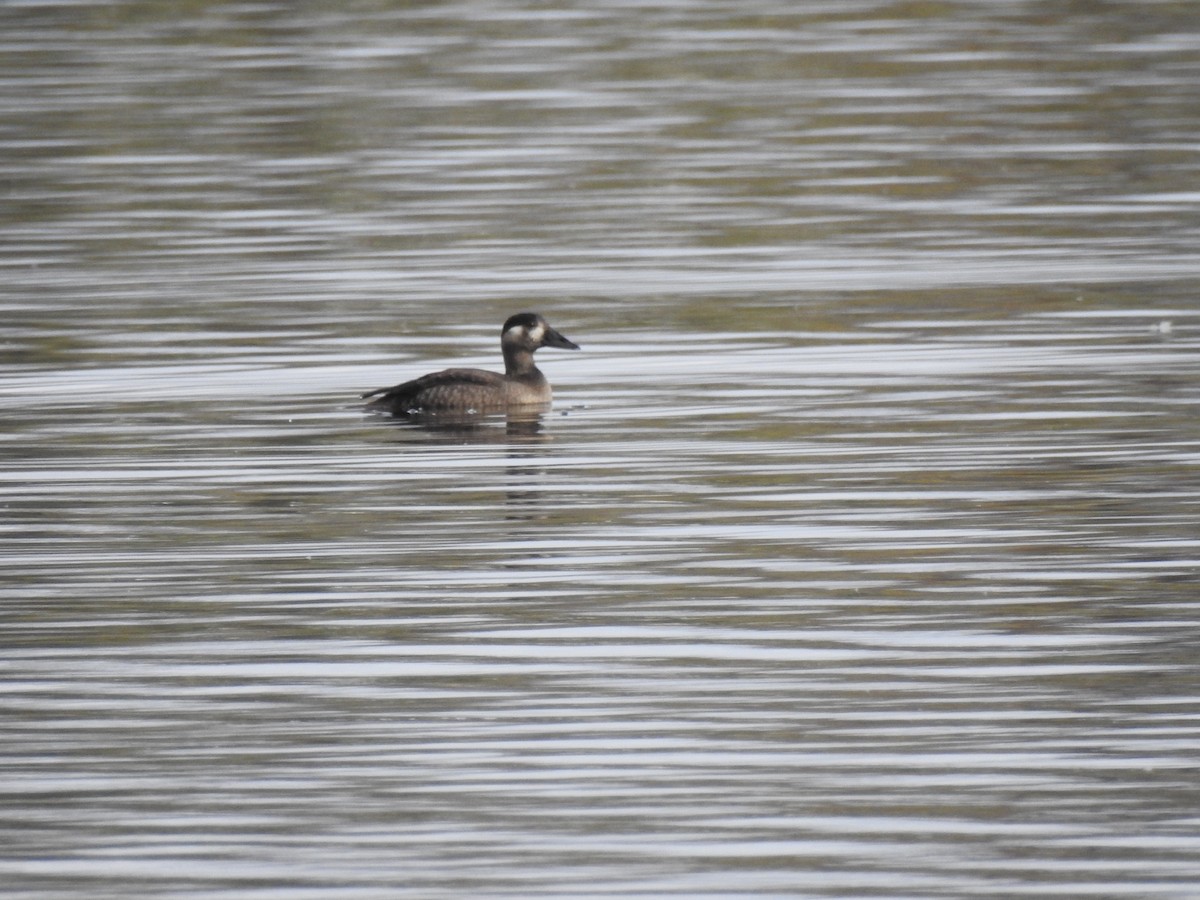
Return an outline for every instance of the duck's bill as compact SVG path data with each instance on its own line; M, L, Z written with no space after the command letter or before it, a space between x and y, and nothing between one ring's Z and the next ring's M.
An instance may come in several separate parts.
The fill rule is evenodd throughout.
M548 329L543 338L543 344L546 346L564 349L580 349L579 345L576 344L554 329Z

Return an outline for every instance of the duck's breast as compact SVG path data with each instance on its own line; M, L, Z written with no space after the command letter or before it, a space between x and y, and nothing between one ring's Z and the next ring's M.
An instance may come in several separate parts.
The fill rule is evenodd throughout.
M539 370L534 368L533 372L517 377L509 377L504 380L504 387L506 406L527 406L548 405L552 399L552 390L548 381Z

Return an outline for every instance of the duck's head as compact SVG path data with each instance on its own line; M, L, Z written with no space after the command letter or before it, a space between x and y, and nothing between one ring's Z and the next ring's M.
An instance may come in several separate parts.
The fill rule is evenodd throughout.
M580 349L578 345L571 341L551 326L544 317L538 314L526 312L511 316L503 324L501 337L502 347L525 350L531 353L544 346L566 349Z

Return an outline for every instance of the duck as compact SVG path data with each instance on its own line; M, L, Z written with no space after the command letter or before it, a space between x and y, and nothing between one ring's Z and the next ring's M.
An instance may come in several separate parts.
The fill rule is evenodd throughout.
M367 410L402 417L435 416L463 416L524 410L548 409L553 396L550 383L534 363L533 354L542 347L576 350L580 347L555 329L538 313L524 312L510 316L501 328L501 349L505 366L504 374L476 368L451 368L421 376L392 387L379 388L362 394L362 399L369 400Z

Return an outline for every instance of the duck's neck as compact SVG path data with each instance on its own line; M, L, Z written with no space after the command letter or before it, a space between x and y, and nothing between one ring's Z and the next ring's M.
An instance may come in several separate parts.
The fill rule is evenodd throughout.
M523 348L515 347L504 347L503 351L505 366L505 374L509 377L527 377L538 372L535 365L532 352Z

